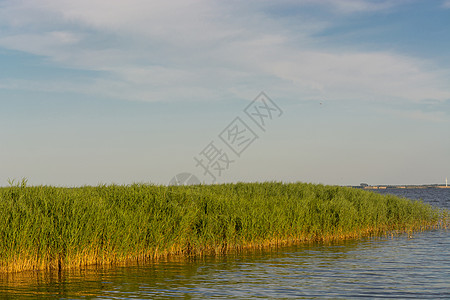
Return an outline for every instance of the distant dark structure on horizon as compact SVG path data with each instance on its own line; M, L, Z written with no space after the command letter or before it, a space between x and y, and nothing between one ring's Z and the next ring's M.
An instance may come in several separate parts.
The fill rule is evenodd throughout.
M447 184L444 185L440 184L436 184L416 185L370 185L366 183L362 183L358 186L352 186L353 188L364 189L417 189L438 188L450 188Z

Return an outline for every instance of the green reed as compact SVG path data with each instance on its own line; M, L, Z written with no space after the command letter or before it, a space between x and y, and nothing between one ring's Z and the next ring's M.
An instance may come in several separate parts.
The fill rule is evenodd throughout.
M308 241L321 241L361 237L395 231L421 230L448 223L448 213L421 202L349 188L299 183L289 184L267 182L188 186L162 186L143 184L135 184L126 186L112 185L103 185L95 187L61 188L46 186L36 186L28 187L24 184L0 189L0 272L33 269L76 267L97 263L115 263L133 259L147 259L170 255L187 255L209 253L221 253L231 249Z

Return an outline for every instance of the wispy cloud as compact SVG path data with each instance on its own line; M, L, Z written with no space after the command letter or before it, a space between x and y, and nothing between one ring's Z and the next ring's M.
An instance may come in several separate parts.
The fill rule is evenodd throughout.
M343 0L339 1L331 0L306 0L301 2L309 4L320 5L336 12L343 13L367 12L380 11L386 10L396 6L399 6L406 1L394 1L390 0L380 1L354 0Z
M444 1L442 6L445 8L450 8L450 0L445 0L447 1Z
M390 51L378 52L347 51L337 50L331 46L318 48L314 44L317 30L326 26L324 20L298 20L293 31L281 18L273 18L263 12L274 2L254 1L246 4L202 1L150 1L136 0L124 2L114 2L103 0L58 1L46 0L38 2L25 0L20 2L4 4L0 9L0 25L7 29L0 39L0 46L33 54L44 57L57 66L79 69L102 71L101 75L87 83L83 91L131 100L154 101L215 98L219 94L233 94L237 86L242 86L243 82L258 89L267 84L274 90L281 90L291 97L310 99L325 97L329 99L368 99L376 101L389 101L395 99L403 99L414 101L431 98L441 100L450 98L450 88L445 84L449 78L448 71L431 67L432 63ZM281 3L300 6L317 5L346 14L391 9L398 1L372 1L356 0L334 1L329 0L317 1L306 0L298 2L285 1Z

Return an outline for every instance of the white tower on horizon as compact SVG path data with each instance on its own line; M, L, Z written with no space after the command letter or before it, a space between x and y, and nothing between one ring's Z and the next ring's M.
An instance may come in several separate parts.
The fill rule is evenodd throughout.
M447 180L447 176L445 182L446 180L446 187L448 187Z

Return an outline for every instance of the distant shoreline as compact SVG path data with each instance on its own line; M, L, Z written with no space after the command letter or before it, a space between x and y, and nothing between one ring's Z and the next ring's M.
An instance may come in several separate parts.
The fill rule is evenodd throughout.
M370 189L368 190L375 189L383 189L381 190L388 189L428 189L433 188L433 189L437 188L442 189L450 188L450 186L440 185L440 184L420 185L364 185L362 184L358 186L352 186L353 188L364 189Z

